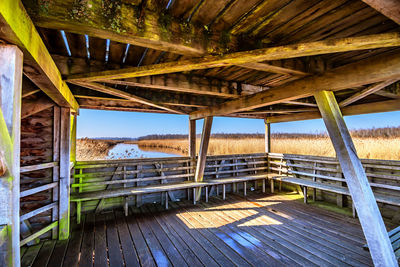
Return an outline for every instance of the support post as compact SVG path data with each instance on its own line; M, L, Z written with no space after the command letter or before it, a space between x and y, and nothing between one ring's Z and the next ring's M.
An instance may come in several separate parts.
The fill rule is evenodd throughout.
M264 120L265 124L265 153L270 153L271 151L271 128L270 123L269 123L265 121Z
M70 132L71 130L70 137L71 142L70 157L70 162L73 162L75 165L76 159L76 150L77 124L77 114L75 113L76 114L71 114L71 125Z
M196 120L189 120L189 157L193 160L196 156Z
M193 174L193 167L196 166L196 120L190 120L189 118L189 136L188 134L189 149L190 165L191 169L189 170L191 174L192 172ZM191 190L187 189L187 198L189 201L190 197L190 191Z
M213 118L214 117L206 117L204 120L203 130L202 133L200 147L197 163L196 171L195 176L195 182L199 182L203 181L203 177L206 163L206 159L209 142L210 137ZM197 201L201 200L200 199L201 193L201 188L198 188L196 194Z
M334 147L344 175L365 236L375 266L397 266L397 262L380 212L375 198L360 160L357 155L355 147L342 115L338 104L333 93L328 91L319 91L314 95L323 119Z
M59 239L62 240L69 238L70 220L70 153L71 149L70 144L70 124L71 113L69 108L61 108L61 115L60 138L60 172L59 195Z
M0 45L0 144L0 159L3 171L0 177L0 261L6 266L20 266L20 141L21 103L23 55L18 47L10 45Z
M54 105L53 112L53 162L60 162L60 120L61 122L60 113L60 107ZM52 196L53 202L59 203L59 186L52 189ZM59 183L59 166L57 165L53 167L53 182ZM58 221L59 217L59 204L57 207L52 210L52 222ZM58 236L58 225L52 229L52 238L57 240Z

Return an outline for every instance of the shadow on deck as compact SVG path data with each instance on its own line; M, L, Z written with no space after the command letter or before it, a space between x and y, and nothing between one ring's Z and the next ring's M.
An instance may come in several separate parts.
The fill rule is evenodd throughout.
M167 212L159 205L146 205L139 209L133 209L130 217L124 217L122 210L97 215L88 214L81 225L75 225L70 239L65 241L49 241L24 249L22 254L22 266L116 266L189 266L251 266L291 266L295 265L312 266L372 266L370 254L361 248L365 241L360 225L357 220L347 216L300 203L287 195L269 195L253 193L246 198L230 193L225 201L215 197L210 198L209 204L201 202L195 206L188 202L171 203L171 207Z

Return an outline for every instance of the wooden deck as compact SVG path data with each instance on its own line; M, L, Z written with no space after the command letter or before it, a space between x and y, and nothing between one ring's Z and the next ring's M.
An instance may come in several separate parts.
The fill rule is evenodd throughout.
M132 210L133 214L125 218L121 209L99 215L88 214L80 226L75 225L71 238L66 241L48 241L22 250L22 266L94 266L168 266L172 265L177 266L288 266L298 265L309 266L372 266L370 254L361 248L365 241L358 221L350 217L325 210L296 201L286 195L265 195L253 192L245 199L238 195L228 195L226 201L212 196L209 203L200 202L195 206L188 202L171 203L171 207L167 212L159 205L145 205L139 210Z

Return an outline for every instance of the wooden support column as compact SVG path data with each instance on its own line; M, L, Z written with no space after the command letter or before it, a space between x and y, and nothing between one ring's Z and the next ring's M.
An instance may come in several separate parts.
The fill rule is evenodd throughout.
M270 162L269 155L268 155L271 151L271 125L265 120L264 119L265 127L265 152L267 155L267 172L271 171L270 170ZM268 179L263 179L262 188L262 192L265 193L265 181ZM271 178L271 189L273 186L273 182Z
M70 220L70 153L71 149L70 144L70 129L71 121L70 123L71 113L69 108L61 108L61 115L60 138L60 172L59 195L59 239L62 240L69 238Z
M190 156L192 160L193 159L196 157L196 120L190 120L189 118L189 158Z
M22 79L23 55L18 47L10 45L0 45L0 144L0 158L2 169L0 176L0 263L6 266L20 266L20 127Z
M270 123L269 123L265 121L265 151L266 153L270 153L271 151L271 127Z
M188 138L189 146L189 151L190 163L189 162L191 168L193 168L189 170L191 174L193 171L194 166L196 166L196 120L190 120L189 118L189 134ZM187 189L187 198L189 201L190 197L190 189ZM191 178L189 177L188 177L189 179Z
M59 163L60 159L60 130L61 120L60 111L60 107L54 105L53 112L53 161ZM53 182L59 183L59 174L60 176L59 168L58 164L53 167ZM59 202L59 186L52 189L52 196L53 202ZM59 217L59 208L57 204L57 207L52 210L52 222L58 221ZM52 238L57 240L58 236L58 226L52 229Z
M75 113L76 114L71 114L71 123L70 132L71 130L70 137L71 142L70 147L71 147L70 152L70 161L74 163L75 165L76 159L76 143L77 125L77 114Z
M203 128L199 152L197 164L195 176L195 182L199 182L203 181L203 177L206 163L206 159L211 130L212 125L213 117L206 117L204 120ZM200 201L201 192L201 188L198 188L197 191L196 196L196 200Z
M397 266L397 262L380 212L371 188L361 162L357 155L356 150L349 132L345 123L338 104L333 93L329 91L320 91L314 95L320 111L334 147L344 175L364 233L375 266Z

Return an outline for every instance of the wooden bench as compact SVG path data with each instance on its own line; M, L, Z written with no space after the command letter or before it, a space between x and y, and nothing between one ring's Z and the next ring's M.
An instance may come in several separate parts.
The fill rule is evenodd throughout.
M394 251L395 255L398 260L400 259L400 226L398 226L398 227L388 232L389 237ZM368 245L366 244L362 247L366 250L369 250Z
M304 198L304 202L307 203L307 188L314 188L313 199L315 202L316 189L330 192L342 195L350 196L349 190L346 186L346 181L341 172L339 163L333 158L324 158L316 159L312 157L308 159L299 155L291 155L284 159L282 158L278 161L269 161L270 170L276 173L270 177L271 183L271 192L274 192L274 181L279 181L279 186L283 182L298 185L302 187ZM370 180L376 179L387 179L390 181L400 181L400 175L391 173L390 174L382 173L382 170L392 172L400 172L400 167L391 165L389 161L386 166L384 161L365 160L364 165L365 168L375 168L381 171L378 173L366 172ZM375 197L377 202L398 206L400 206L400 193L397 197L395 194L386 194L381 190L400 192L400 186L374 181L370 181L370 184L373 189L380 189L380 192L374 192ZM353 207L353 216L356 216L354 206ZM379 166L376 162L381 163Z
M212 179L205 180L209 185L214 186L222 185L222 197L225 201L226 191L226 184L232 184L234 185L238 183L243 183L243 193L245 197L247 194L247 182L252 181L262 180L262 192L265 192L265 186L266 180L268 177L268 173L261 173L259 174L253 175L249 175L233 177L226 178ZM206 203L208 200L208 189L206 186ZM217 191L217 196L218 194L218 189Z
M139 187L131 187L110 189L99 191L88 192L76 193L71 194L71 202L78 202L110 198L131 196L147 194L156 193L160 193L174 191L184 189L193 189L193 200L196 205L196 191L195 189L210 185L206 182L198 182L186 181L184 182L163 184L143 186ZM165 198L166 208L168 208L168 194L165 194ZM80 221L80 214L81 213L77 214L78 224ZM127 205L125 209L125 214L128 215Z
M149 194L162 193L161 200L168 209L168 195L174 202L177 198L173 191L188 189L187 196L189 200L190 189L197 189L205 187L205 197L207 202L210 194L209 187L218 189L218 185L223 185L223 195L225 199L225 184L232 184L243 183L244 194L246 196L247 182L257 180L263 180L263 191L265 191L265 183L267 164L267 159L265 154L210 156L207 161L203 182L194 182L194 174L195 162L190 158L169 158L125 160L82 162L77 163L73 177L75 182L71 186L75 192L71 194L71 201L77 203L77 220L80 221L83 204L87 203L85 207L96 205L95 212L101 211L105 206L109 207L110 201L106 203L104 199L122 197L126 216L128 212L128 198L136 195L136 205L140 206L142 202L142 195ZM193 190L193 201L196 202L196 190ZM159 201L159 196L155 197L154 201Z

